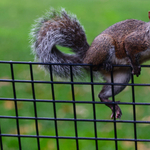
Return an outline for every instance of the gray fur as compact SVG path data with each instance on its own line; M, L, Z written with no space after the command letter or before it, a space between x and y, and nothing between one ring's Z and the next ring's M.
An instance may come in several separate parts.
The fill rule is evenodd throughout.
M127 84L129 82L131 77L130 72L131 72L130 68L127 68L123 67L118 70L114 70L113 73L113 83L123 84ZM127 85L114 85L114 93L112 94L112 86L110 85L106 85L102 88L104 89L100 92L99 97L101 98L108 99L106 98L112 97L113 94L115 95L114 96L121 92L126 86ZM107 82L107 83L111 83L112 82L111 79L111 74L102 73L102 75Z
M75 16L67 14L65 10L63 8L60 12L53 10L49 12L44 16L35 21L35 25L33 25L33 27L31 31L31 45L33 53L36 55L36 59L41 62L46 63L82 63L82 60L85 53L88 50L89 46L87 42L84 30ZM68 65L52 65L52 69L54 74L57 76L66 78L70 76L70 66ZM73 74L76 77L81 77L83 73L83 67L81 66L72 66ZM58 45L66 47L73 49L72 50L75 54L71 55L62 53L62 52L57 49L56 45ZM49 69L49 65L44 65L44 66L48 71Z

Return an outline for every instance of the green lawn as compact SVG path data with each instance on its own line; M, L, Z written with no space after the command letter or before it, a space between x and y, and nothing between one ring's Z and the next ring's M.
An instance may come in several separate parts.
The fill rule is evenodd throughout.
M34 57L31 53L29 41L29 34L34 20L41 16L52 7L59 9L59 8L63 7L72 13L76 14L81 23L84 27L87 35L88 42L91 43L96 36L109 26L115 23L123 20L132 18L141 20L148 21L148 14L150 3L148 0L134 0L130 1L112 0L114 1L106 0L25 0L27 1L19 0L1 0L0 3L0 60L11 61L34 61ZM74 85L76 101L92 101L91 86L89 85ZM95 137L94 132L94 122L77 121L78 137ZM98 138L114 138L114 128L113 123L109 122L107 123L97 122L97 133ZM71 85L66 85L58 84L54 86L56 100L66 100L71 101L72 97L71 90ZM117 137L134 139L134 125L131 123L117 123ZM50 100L52 99L51 86L50 84L43 84L37 83L35 86L36 99ZM56 103L57 117L60 118L74 118L73 111L73 105L70 103ZM35 120L24 119L19 119L20 131L21 135L36 135L35 124ZM15 83L17 98L24 99L32 99L32 91L30 83ZM90 104L76 104L77 118L80 119L93 119L93 106ZM50 120L39 120L38 122L40 135L55 136L55 130L54 121ZM59 136L75 136L74 127L74 123L71 121L58 121L58 132ZM53 104L49 102L37 102L38 117L45 117L53 118ZM33 102L18 102L18 113L20 117L34 117L34 111ZM29 66L24 64L20 65L14 64L14 71L15 79L22 80L30 80ZM2 134L16 134L16 119L4 119L0 118L1 128ZM149 102L150 91L150 87L135 87L135 98L136 102ZM15 116L14 102L1 100L0 103L0 116ZM138 121L150 121L150 106L142 106L136 105L136 116ZM150 124L137 124L137 139L150 139ZM0 82L0 98L13 98L12 84L7 82ZM4 137L2 138L4 150L18 150L18 139L15 137ZM97 103L96 108L96 118L102 120L110 119L110 110L105 106ZM37 140L34 138L21 138L22 150L37 150ZM56 140L52 139L40 138L40 142L41 150L56 150ZM59 139L60 150L72 150L76 150L76 140ZM122 102L132 102L132 94L131 87L127 87L123 92L116 96L116 100L120 100ZM121 120L133 120L133 106L127 105L120 105L122 109L123 115ZM33 67L35 81L36 80L49 81L49 75L47 74L37 66ZM80 150L95 150L95 140L79 140L79 146ZM11 79L10 64L0 64L0 79ZM149 68L142 68L141 76L137 78L134 78L136 83L150 83L149 77L150 73ZM99 140L98 143L99 150L115 150L115 141L103 141ZM118 143L118 150L134 150L134 142L120 141ZM149 142L138 142L138 149L148 150L150 146ZM102 86L96 85L94 86L95 100L99 101L97 96Z

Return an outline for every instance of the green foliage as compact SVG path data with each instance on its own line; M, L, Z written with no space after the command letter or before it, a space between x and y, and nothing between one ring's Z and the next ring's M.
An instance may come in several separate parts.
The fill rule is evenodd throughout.
M16 1L8 0L1 0L0 3L0 60L25 61L34 61L34 57L31 53L29 35L34 20L41 16L52 7L58 9L62 7L74 14L76 14L86 31L88 42L91 43L96 36L109 26L115 23L123 20L132 18L141 20L148 21L148 14L150 3L148 0L128 0L124 1L116 0L38 0L14 0ZM87 85L75 85L75 99L78 101L83 100L88 101L92 101L91 86ZM107 123L97 122L98 138L114 138L114 128L113 123ZM95 137L94 132L94 122L88 122L78 121L77 124L79 137ZM70 101L72 99L71 86L69 85L54 85L56 100L66 100ZM129 123L117 123L117 128L118 138L129 138L134 139L134 131L133 124ZM36 83L35 88L36 98L39 99L52 100L51 85ZM39 130L39 134L42 135L55 136L55 130L54 121L50 120L38 120ZM91 104L76 104L77 118L80 119L93 119L93 108ZM58 130L59 136L75 136L75 132L74 123L70 121L58 121ZM37 102L36 104L38 113L38 117L47 117L54 118L53 109L53 104L49 102ZM74 118L73 113L73 105L68 103L57 103L56 106L58 118ZM15 83L17 98L23 98L32 99L32 89L30 83ZM20 131L21 135L36 135L35 122L34 120L25 120L19 119ZM32 102L17 102L19 116L23 116L34 117L34 106ZM16 125L16 120L12 119L0 119L1 123L1 129L3 134L17 134ZM25 80L29 80L31 79L28 65L16 65L14 67L14 71L15 79ZM0 115L6 116L14 116L16 115L14 110L15 106L13 101L0 101ZM150 87L135 87L135 95L136 102L149 102ZM149 118L150 111L149 106L136 106L136 116L138 120L150 121L150 116ZM7 98L12 98L13 96L12 83L0 82L0 97ZM18 139L15 137L2 137L4 149L18 150ZM97 103L96 108L96 119L109 119L110 111L106 106ZM149 139L149 124L137 124L137 137L140 139ZM22 150L30 149L37 150L37 141L33 138L21 138ZM48 139L40 138L41 150L56 150L56 140L52 139ZM60 139L60 150L72 150L76 150L76 140L70 140ZM131 87L127 87L122 93L116 96L116 100L120 100L123 102L132 102L132 96ZM45 72L35 65L33 68L34 74L34 79L37 80L49 81L49 75L45 74ZM0 64L0 79L11 79L10 64ZM129 105L121 105L123 114L122 119L125 120L133 120L133 107ZM79 146L81 150L95 150L95 141L79 140ZM149 69L144 68L140 77L135 79L135 83L149 83L149 76L150 72ZM115 141L103 141L99 140L98 143L99 149L111 150L115 148ZM121 141L118 142L119 150L134 150L134 142ZM138 143L138 148L147 150L150 145L147 143ZM97 95L102 86L94 85L95 95L95 100L98 101ZM67 49L63 48L64 52Z

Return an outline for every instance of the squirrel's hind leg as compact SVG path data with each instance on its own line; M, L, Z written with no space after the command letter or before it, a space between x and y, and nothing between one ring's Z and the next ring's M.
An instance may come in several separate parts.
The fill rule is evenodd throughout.
M116 95L122 91L126 86L127 85L113 85L113 88L112 85L104 85L98 96L100 98L101 102L107 102L105 103L109 102L109 104L104 104L107 106L112 110L112 113L111 118L115 117L117 118L121 118L122 113L120 108L116 103L114 108L114 104L111 104L112 101L108 99L108 98ZM130 79L130 75L131 73L130 68L121 68L119 69L114 71L113 74L113 83L126 84L128 83ZM104 73L105 79L107 82L105 83L112 83L111 80L111 74L110 72ZM112 91L112 87L113 89L113 94ZM116 116L113 115L116 114ZM115 107L115 111L114 109Z
M120 119L122 115L122 113L120 108L117 103L116 105L115 103L115 111L114 109L114 105L110 103L112 103L112 101L108 99L108 96L110 94L111 90L112 87L108 85L104 85L102 90L101 91L98 96L100 98L101 102L104 102L106 106L108 106L112 111L111 118L112 120L115 116L113 115L116 114L116 118L119 118ZM109 96L112 97L112 94ZM108 104L106 103L109 102ZM108 95L107 94L108 92ZM115 93L114 94L115 96Z

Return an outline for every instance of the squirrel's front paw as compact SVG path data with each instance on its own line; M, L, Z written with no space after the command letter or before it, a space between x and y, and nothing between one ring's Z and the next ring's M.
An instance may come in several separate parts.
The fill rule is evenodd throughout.
M141 70L141 66L134 66L132 72L132 74L136 75L138 77L140 74Z
M103 63L103 69L107 71L112 71L113 66L112 65L111 63L107 62L105 63Z

